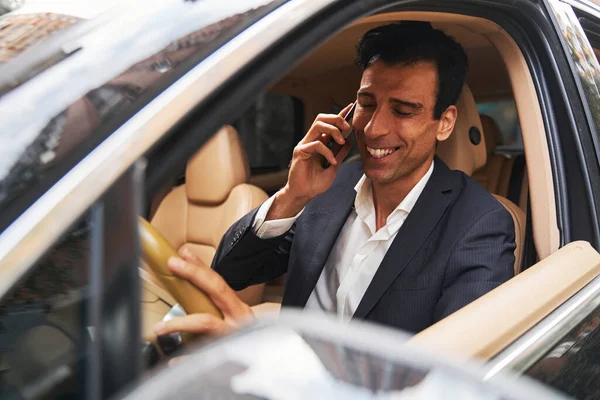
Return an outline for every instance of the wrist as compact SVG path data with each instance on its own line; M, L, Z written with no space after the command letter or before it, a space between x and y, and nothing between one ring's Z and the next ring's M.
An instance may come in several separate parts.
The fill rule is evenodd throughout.
M290 192L288 187L286 186L279 191L276 195L273 203L267 215L265 220L270 220L291 218L297 215L306 205L311 199L303 196L297 196Z

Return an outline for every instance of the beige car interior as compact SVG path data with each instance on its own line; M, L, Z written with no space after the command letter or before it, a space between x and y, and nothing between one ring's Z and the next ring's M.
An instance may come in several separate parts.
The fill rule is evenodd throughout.
M452 169L459 169L478 180L510 213L514 221L517 246L514 278L473 303L414 337L410 345L451 352L467 357L491 358L596 276L600 268L600 255L586 243L574 242L560 249L553 182L544 124L532 78L524 58L514 40L498 25L481 18L437 12L394 12L379 14L365 18L348 26L301 60L287 75L270 88L269 92L294 96L304 103L304 126L308 127L319 112L331 112L333 105L343 106L354 100L361 74L354 65L354 44L364 32L376 26L402 20L424 20L455 37L467 51L470 63L467 85L458 102L459 115L453 136L438 146L438 154ZM174 188L160 203L151 222L176 249L187 247L209 265L221 237L233 222L266 199L265 192L275 192L287 181L287 170L251 176L242 147L233 128L225 127L188 162L185 185ZM511 157L494 152L499 136L497 121L478 113L475 101L487 101L513 99L516 105L527 165L535 165L536 169L524 168L519 205L507 200L508 182L515 161ZM145 313L145 332L149 332L150 322L163 317L175 300L143 270ZM522 256L528 199L530 203L534 245L540 262L522 272ZM274 299L282 298L283 278L262 287L250 288L243 299L253 305L265 300L267 292ZM484 135L476 146L469 140L469 130L474 126ZM256 309L277 310L280 305L261 303ZM567 270L562 267L567 263L572 267Z
M217 248L223 236L232 224L268 198L263 190L248 183L250 171L246 154L235 129L230 126L224 126L187 162L185 184L174 188L163 200L151 220L151 224L161 232L177 251L185 247L207 265L211 264ZM263 285L256 285L237 293L245 302L251 305L258 304L262 298Z
M516 157L506 153L496 153L495 148L500 143L501 137L501 133L495 120L487 115L481 115L481 121L486 143L487 157L487 161L485 165L473 173L472 177L491 193L506 197L508 196L511 174L514 167ZM519 206L524 213L526 210L526 203L528 183L526 179L527 175L525 171L520 189Z
M235 129L230 126L224 126L188 161L185 172L186 178L185 184L173 188L161 201L151 219L152 226L156 228L176 251L186 247L206 265L210 266L218 246L227 229L236 221L268 198L263 190L248 183L250 171L246 154ZM166 285L157 278L153 272L148 269L140 272L143 283L142 309L143 307L142 330L144 339L150 340L154 339L153 325L162 319L177 302L171 292L168 298L164 296ZM241 299L251 306L261 302L265 284L250 287L237 293ZM192 287L190 292L199 292Z

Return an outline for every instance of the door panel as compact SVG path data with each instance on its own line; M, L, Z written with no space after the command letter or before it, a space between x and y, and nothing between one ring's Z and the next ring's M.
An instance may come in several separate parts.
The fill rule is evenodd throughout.
M449 353L462 358L477 358L489 360L533 327L586 285L600 273L600 254L593 249L589 243L580 241L569 244L492 291L460 310L413 337L409 342L410 346L420 347L429 351Z

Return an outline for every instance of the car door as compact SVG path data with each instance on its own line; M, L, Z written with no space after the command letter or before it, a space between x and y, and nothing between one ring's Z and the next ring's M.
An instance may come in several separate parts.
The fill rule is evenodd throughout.
M141 370L139 278L137 273L138 257L137 222L143 164L137 164L116 181L59 237L47 238L49 248L44 255L36 260L26 275L11 287L0 301L0 397L10 399L24 398L39 399L64 398L106 398L140 375ZM29 247L24 245L11 255L24 260L28 259ZM9 279L8 264L2 263L2 269L5 279Z
M523 50L524 60L532 71L534 86L538 94L553 156L552 160L556 182L578 182L580 159L572 157L573 169L563 170L560 154L561 135L573 135L573 120L556 118L559 103L563 107L565 100L555 82L561 70L554 68L545 34L549 34L546 14L538 3L517 0L518 6L526 7L532 13L524 13L513 4L477 2L457 1L441 4L436 1L410 2L376 0L361 2L339 2L323 0L307 2L291 1L279 8L273 7L248 23L253 29L239 29L243 34L228 36L202 64L196 58L188 62L181 73L159 89L143 104L124 120L112 121L112 128L119 127L118 133L96 146L93 155L100 158L90 157L75 170L80 173L93 162L85 171L87 180L77 183L69 194L76 203L70 203L63 199L58 205L76 204L77 208L71 208L75 219L94 204L98 197L138 160L147 154L152 161L147 170L145 191L151 193L176 176L186 161L221 125L238 117L258 93L279 77L305 54L345 25L363 16L388 7L394 10L449 11L488 18L506 28L516 39ZM575 224L565 201L559 202L556 209L546 211L561 221L562 244L570 242L573 235L594 241L590 219L588 197ZM71 224L63 223L58 233L30 255L31 265L22 264L24 269L30 268ZM36 219L30 232L40 233L52 218L51 210L37 210L44 218ZM125 246L133 246L135 235L127 224ZM560 188L557 195L562 201L570 194L565 188ZM17 248L24 254L26 245L15 245L8 254L14 254ZM545 28L538 31L532 20ZM541 225L544 216L534 215ZM201 7L208 2L198 2L196 7ZM162 71L164 63L155 67ZM129 354L138 349L129 347ZM568 188L576 193L574 184ZM535 51L537 45L545 51Z

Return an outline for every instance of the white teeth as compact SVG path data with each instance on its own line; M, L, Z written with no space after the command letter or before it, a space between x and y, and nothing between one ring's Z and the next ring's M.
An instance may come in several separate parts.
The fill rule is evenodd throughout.
M377 159L380 158L384 157L396 151L396 149L375 149L368 146L366 146L367 150L371 156Z

